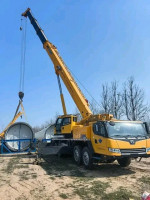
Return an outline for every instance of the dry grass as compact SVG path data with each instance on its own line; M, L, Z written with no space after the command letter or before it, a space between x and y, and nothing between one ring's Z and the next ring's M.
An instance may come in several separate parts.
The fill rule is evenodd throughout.
M146 164L146 161L139 163L133 162L129 168L124 169L120 167L117 163L111 164L106 164L93 167L95 168L91 171L86 170L82 167L79 167L75 165L71 158L59 158L55 156L50 156L52 157L42 159L41 165L33 165L34 159L29 157L25 158L17 157L9 158L2 158L4 162L0 162L0 199L6 200L10 199L15 200L23 200L27 199L36 200L52 200L70 199L74 200L79 199L88 200L106 200L129 200L129 198L136 200L140 199L142 194L145 190L149 191L150 187L149 165Z

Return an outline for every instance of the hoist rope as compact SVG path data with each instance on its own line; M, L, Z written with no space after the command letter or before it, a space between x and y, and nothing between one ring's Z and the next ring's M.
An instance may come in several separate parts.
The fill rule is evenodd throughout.
M26 35L27 23L27 19L23 20L22 18L21 20L21 25L20 30L22 31L21 44L21 54L20 69L20 80L19 87L19 91L22 91L23 93L24 89L24 83L25 69L25 65L26 49Z

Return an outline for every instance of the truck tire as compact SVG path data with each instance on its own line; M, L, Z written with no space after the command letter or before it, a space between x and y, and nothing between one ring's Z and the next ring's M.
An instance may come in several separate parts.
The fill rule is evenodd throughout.
M92 154L89 149L88 147L84 147L82 151L82 160L84 165L86 169L91 169L93 167L93 163Z
M129 166L131 162L131 158L127 158L129 157L125 158L127 157L123 158L117 160L121 167L125 167Z
M77 145L75 147L74 145L73 154L74 160L77 165L81 165L82 161L82 150L81 146Z

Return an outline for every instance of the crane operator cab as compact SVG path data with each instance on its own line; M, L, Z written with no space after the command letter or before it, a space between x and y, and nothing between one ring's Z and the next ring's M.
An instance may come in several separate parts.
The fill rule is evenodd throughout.
M56 121L55 125L55 129L54 134L59 135L64 135L66 139L67 138L71 138L72 136L72 132L73 126L75 126L77 122L77 116L73 115L62 115L64 116L59 116Z

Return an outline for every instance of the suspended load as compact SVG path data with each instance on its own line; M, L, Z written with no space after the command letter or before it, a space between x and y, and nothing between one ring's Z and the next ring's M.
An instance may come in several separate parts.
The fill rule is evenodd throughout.
M18 105L14 116L12 120L7 126L0 134L0 138L3 138L5 134L5 133L10 126L15 123L15 122L20 116L22 119L22 115L24 115L26 117L24 109L22 102L22 100L19 100L19 104ZM19 111L19 109L21 106L21 111ZM24 95L24 93L21 94Z
M51 139L54 135L54 129L55 125L53 124L54 125L50 125L47 127L38 132L35 133L35 137L37 140L42 141L44 139Z
M41 141L46 138L43 137L45 136L45 132L47 128L45 128L35 133L35 138L39 141Z
M55 124L51 125L47 128L45 132L45 137L44 135L45 139L48 139L46 140L53 138L54 134L54 132Z
M22 122L17 122L19 123L15 123L8 128L5 134L6 145L10 150L14 151L18 151L19 147L20 149L20 151L24 151L28 149L30 147L31 141L29 139L33 140L34 136L33 130L32 129L30 125L26 123ZM15 141L6 141L8 140L13 140ZM16 141L15 140L20 140L20 142Z

